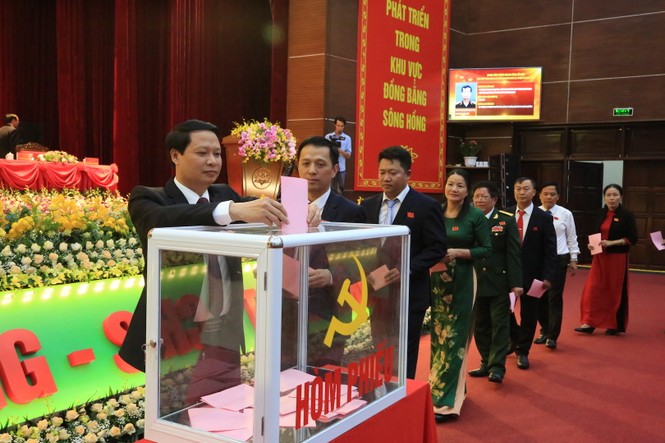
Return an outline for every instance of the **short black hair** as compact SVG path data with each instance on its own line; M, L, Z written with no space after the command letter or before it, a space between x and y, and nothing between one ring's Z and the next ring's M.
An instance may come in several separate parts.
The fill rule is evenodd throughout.
M473 89L470 85L466 84L461 87L461 91L463 91L465 89L469 89L471 93L473 90Z
M619 185L614 183L611 183L604 187L603 192L603 197L608 189L613 188L617 190L619 192L620 196L623 196L623 191L624 193L622 186Z
M214 133L219 137L219 131L217 127L211 123L199 120L191 119L180 123L174 126L172 130L167 135L165 139L165 145L167 150L174 149L182 154L191 142L191 133L198 131L210 131Z
M525 181L530 181L534 189L534 190L538 191L537 185L534 179L533 179L529 177L518 177L514 182L514 184L520 184Z
M540 188L540 191L546 187L551 186L555 187L556 193L560 195L560 190L558 182L553 181L549 181L542 184Z
M347 122L347 121L344 117L340 116L336 116L335 119L335 124L337 121L341 121L345 126Z
M330 159L333 166L338 164L339 156L339 152L331 141L326 138L322 136L313 136L309 138L300 143L297 152L297 159L299 160L301 151L305 146L312 145L316 147L323 147L329 149Z
M486 188L492 199L493 197L498 199L499 195L499 189L497 185L493 182L489 181L480 181L473 186L471 194L473 196L478 188Z
M398 160L403 169L407 172L411 170L412 159L411 154L407 150L400 146L391 146L384 149L379 153L378 159L379 163L382 159L394 160Z

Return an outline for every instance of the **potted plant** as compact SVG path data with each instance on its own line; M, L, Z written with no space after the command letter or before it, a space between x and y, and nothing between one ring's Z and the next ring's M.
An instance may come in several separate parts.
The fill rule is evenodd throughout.
M235 125L231 132L231 136L235 138L235 143L237 147L235 154L241 161L240 167L242 174L242 183L243 195L248 196L276 198L279 191L279 178L284 170L284 166L294 161L296 154L296 140L291 131L265 119L264 121L244 121ZM229 167L229 183L233 182L231 176L234 171ZM225 147L230 140L224 139Z
M475 140L467 140L469 141L463 139L460 144L458 149L464 158L464 162L465 166L470 167L475 167L477 158L477 154L481 151L482 145Z

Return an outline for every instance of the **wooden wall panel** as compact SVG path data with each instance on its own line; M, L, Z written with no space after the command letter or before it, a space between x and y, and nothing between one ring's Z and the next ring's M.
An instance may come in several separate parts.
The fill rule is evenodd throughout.
M604 20L581 23L575 23L571 68L571 80L594 78L598 79L656 74L665 74L665 14L653 14L655 15L637 16L614 20ZM643 94L652 94L651 90L643 90ZM633 92L640 94L639 89Z
M665 157L665 122L661 122L653 125L644 125L628 128L627 133L626 157L634 158L635 157L640 158L644 157L657 158ZM662 181L665 181L665 177L660 177Z
M323 54L326 50L326 30L327 0L290 0L289 5L289 40L288 45L290 58L296 56L316 54Z
M558 82L556 83L544 83L542 88L541 105L541 121L546 122L563 122L567 120L568 88L568 82Z
M325 71L324 66L325 58L323 54L304 57L293 58L289 60L288 93L287 114L289 122L293 120L308 119L323 119L324 101L324 85Z
M336 0L328 2L328 23L327 27L328 33L328 53L334 56L353 60L357 60L358 14L358 0Z
M564 129L550 129L541 131L524 131L519 133L519 151L522 159L561 159L565 156L566 140L566 133Z
M467 53L464 60L459 61L455 60L453 67L502 67L543 66L543 80L548 82L565 80L568 75L568 50L570 39L570 25L565 24L556 26L523 29L501 32L471 35L467 36Z
M570 149L571 157L575 159L609 159L621 157L623 150L623 132L622 128L611 127L605 128L572 129L570 132L571 136L570 141Z
M602 0L602 7L599 7L598 3L591 1L576 1L574 15L575 19L579 21L613 17L618 17L636 14L642 14L656 12L662 12L665 7L662 1L646 0Z
M345 128L345 132L351 135L355 134L356 108L356 71L357 63L353 60L344 59L328 56L326 59L326 70L325 101L324 112L326 120L325 124L327 128L334 129L334 122L331 120L337 115L341 115L354 125L352 126L348 124Z
M499 29L511 29L558 24L569 20L572 9L572 0L560 0L544 3L536 1L522 1L471 0L463 3L458 0L453 0L453 10L459 3L467 9L468 19L468 24L465 28L466 32L472 33L492 31Z
M665 75L661 76L624 78L620 79L607 79L595 81L571 82L570 89L569 122L609 122L621 124L633 121L658 120L665 119L665 108L663 104L662 95L665 91ZM634 107L634 117L612 117L612 110L616 107Z

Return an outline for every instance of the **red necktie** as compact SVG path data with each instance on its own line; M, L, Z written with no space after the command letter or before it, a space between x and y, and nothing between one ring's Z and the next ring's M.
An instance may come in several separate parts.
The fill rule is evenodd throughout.
M522 244L524 238L523 225L523 216L525 212L524 210L518 210L519 215L517 219L517 225L520 236L520 240Z

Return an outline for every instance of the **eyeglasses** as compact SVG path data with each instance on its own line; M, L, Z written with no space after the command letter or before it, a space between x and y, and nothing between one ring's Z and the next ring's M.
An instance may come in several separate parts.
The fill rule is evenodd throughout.
M488 195L478 195L473 197L473 200L486 201L491 199L492 197Z

